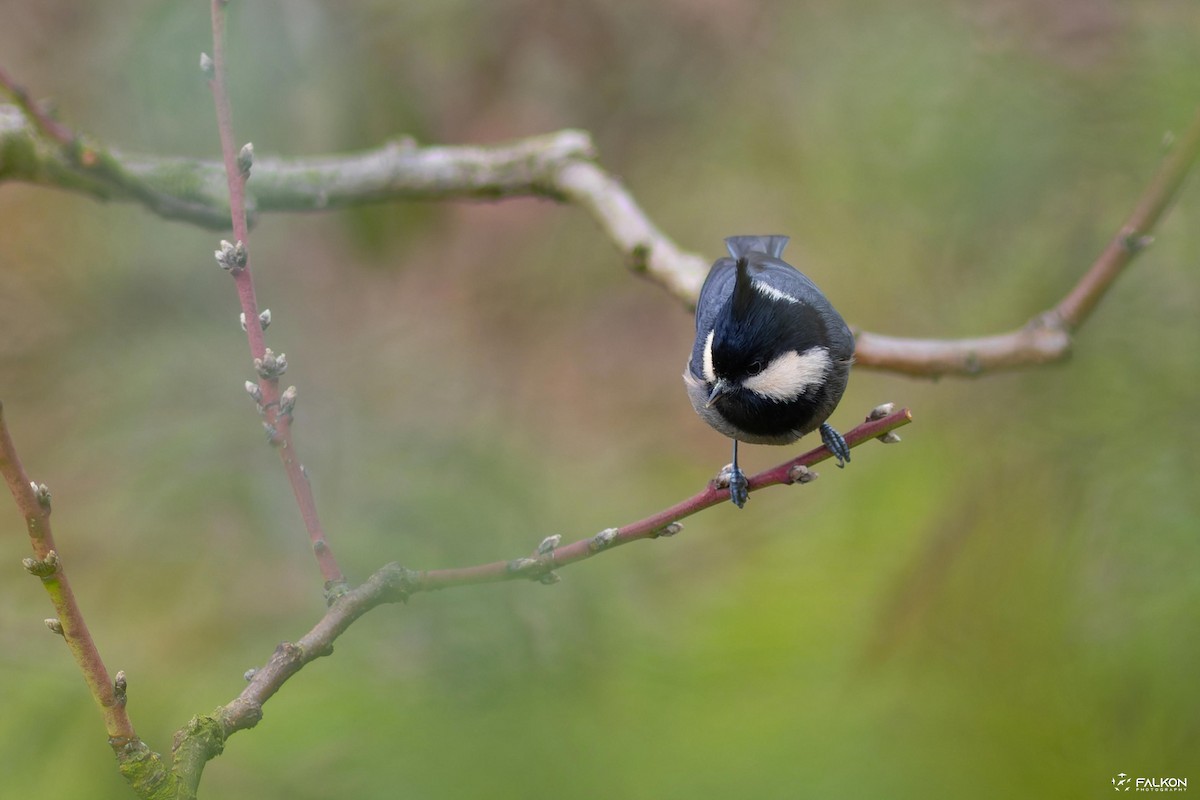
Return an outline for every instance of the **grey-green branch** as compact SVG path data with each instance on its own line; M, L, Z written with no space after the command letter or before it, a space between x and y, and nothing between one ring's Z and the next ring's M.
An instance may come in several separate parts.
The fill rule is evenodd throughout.
M567 130L488 146L419 146L410 139L400 139L363 152L299 159L256 158L252 185L247 188L247 214L318 212L358 205L400 201L497 200L512 197L536 197L577 206L592 216L628 267L659 284L688 307L694 304L708 267L706 259L681 249L654 224L619 180L599 165L595 148L586 131ZM1062 361L1069 355L1074 333L1133 259L1151 240L1151 233L1177 193L1200 150L1200 118L1198 114L1167 155L1125 222L1059 305L1033 315L1022 327L1004 333L957 339L914 339L856 329L856 365L920 377L971 376ZM230 211L224 171L220 161L127 154L75 137L67 147L17 106L0 105L0 182L8 180L78 191L103 200L134 202L163 217L220 230L229 227Z

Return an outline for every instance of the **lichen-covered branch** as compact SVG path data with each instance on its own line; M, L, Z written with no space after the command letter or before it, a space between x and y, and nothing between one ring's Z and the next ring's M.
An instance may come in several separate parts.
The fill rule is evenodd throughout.
M320 212L380 202L463 199L492 200L525 195L565 202L565 193L555 185L554 172L565 163L594 158L590 137L582 131L568 130L492 146L418 146L410 139L399 139L372 150L340 155L291 159L256 156L253 183L246 188L247 215L280 212ZM229 230L231 218L226 177L222 161L122 153L116 149L98 150L121 167L122 174L145 189L133 192L128 182L113 182L72 159L57 143L47 141L17 106L0 104L0 181L14 181L84 193L100 200L140 203L153 213L215 230Z
M346 155L294 160L262 159L255 164L255 183L246 196L247 212L313 212L371 203L420 200L493 200L518 196L542 197L576 205L593 217L633 270L658 283L686 305L693 305L707 270L709 260L682 250L657 228L619 181L597 163L595 149L585 131L564 131L491 146L418 146L410 140L395 141L375 150ZM1071 337L1135 255L1149 243L1151 232L1180 187L1200 149L1200 114L1196 116L1138 201L1130 218L1059 305L1032 318L1025 326L1011 332L965 339L920 339L857 331L857 365L922 377L967 376L1056 362L1070 355ZM213 227L228 226L228 203L220 164L190 159L124 155L92 147L108 170L98 175L56 147L49 147L19 108L0 105L0 180L18 180L81 191L99 198L140 202L158 215Z
M120 155L74 132L36 104L22 86L18 85L6 71L0 68L0 88L16 101L16 106L0 105L0 180L18 180L80 191L99 199L122 199L138 202L166 218L185 220L209 226L218 225L229 213L218 214L201 198L190 197L185 188L177 184L160 187L138 175Z

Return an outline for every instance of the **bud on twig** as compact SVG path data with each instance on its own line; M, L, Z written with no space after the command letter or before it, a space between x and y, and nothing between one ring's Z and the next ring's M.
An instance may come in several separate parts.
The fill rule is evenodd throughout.
M879 405L872 409L866 417L866 421L873 421L881 419L891 414L895 408L894 403L888 402Z
M262 358L254 358L253 364L260 377L269 380L275 380L286 372L287 366L286 354L282 353L275 355L271 349L267 347Z
M51 501L51 495L46 483L31 482L31 488L40 507L47 511L50 511Z
M223 269L235 275L241 272L246 266L248 262L248 251L242 240L232 244L226 240L221 240L219 249L214 252L215 259Z
M215 65L211 57L206 53L202 52L200 55L199 64L201 70L207 79L213 79L215 76Z
M270 309L266 309L258 315L261 329L265 331L270 325L272 317ZM240 326L243 332L247 332L247 328L245 312L241 312L239 315Z
M660 530L657 535L660 537L670 537L675 535L682 531L683 527L682 523L676 521L669 524Z
M545 584L553 584L560 580L558 576L550 570L551 561L547 558L537 558L524 557L511 560L507 564L508 572L527 577L531 580L535 580Z
M55 618L47 618L43 622L51 632L61 636L65 636L64 630L60 620Z
M261 407L263 400L263 396L260 386L255 382L247 380L244 385L246 391Z
M1121 239L1121 243L1125 250L1131 254L1136 254L1150 246L1154 241L1154 237L1149 235L1140 235L1135 232L1130 232L1122 235Z
M609 528L603 530L592 537L588 544L589 551L594 553L602 551L611 545L615 539L619 529L615 528Z
M126 674L123 670L119 670L116 674L114 682L114 693L116 702L118 706L124 706L127 701L127 679Z
M214 252L214 256L219 265L224 269L228 271L233 270L233 244L226 240L221 240L219 244L219 248Z
M250 176L252 166L254 159L254 149L252 143L247 143L240 150L236 161L239 172L243 180L247 180Z
M554 551L559 545L562 539L562 535L556 534L546 537L541 541L536 549L537 555L548 555Z
M801 464L797 464L790 468L788 474L789 483L796 484L796 483L803 484L811 482L820 476L818 473Z
M528 571L539 566L540 562L534 558L523 557L509 561L507 565L508 571L514 573L520 573Z
M279 402L279 414L283 416L291 417L293 413L297 398L297 388L293 385L286 388L281 394Z
M51 576L58 572L59 568L59 557L55 550L49 551L44 559L40 559L29 557L22 559L22 565L25 570L35 577L46 578Z

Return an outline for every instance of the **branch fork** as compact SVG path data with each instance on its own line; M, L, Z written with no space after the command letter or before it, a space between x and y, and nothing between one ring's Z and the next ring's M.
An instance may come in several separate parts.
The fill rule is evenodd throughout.
M13 97L17 108L0 106L0 149L19 153L0 175L135 202L163 216L212 227L232 227L234 242L222 240L214 256L235 282L256 380L246 382L272 444L277 447L325 583L328 610L299 641L281 643L264 666L246 672L247 687L233 701L209 714L195 717L175 735L170 763L140 740L127 714L128 680L123 670L110 679L78 607L51 532L49 488L28 479L16 453L0 405L0 468L25 522L33 555L21 563L46 588L58 616L44 620L49 631L65 639L101 712L122 772L141 796L194 798L204 765L222 751L229 734L257 725L265 702L307 663L333 652L333 642L360 616L380 604L405 602L415 593L459 586L522 579L554 584L560 569L632 541L674 536L683 529L680 520L729 499L716 478L697 494L641 520L563 545L560 535L545 537L529 556L466 567L417 571L389 563L357 587L349 588L320 525L305 468L297 458L291 433L296 387L279 388L288 360L265 346L264 331L272 319L269 310L259 311L250 272L249 205L264 211L313 211L399 199L495 199L524 194L575 204L592 216L634 271L658 283L687 306L694 303L707 269L707 259L681 250L651 222L619 180L600 167L588 134L569 130L493 147L417 147L410 142L389 144L375 151L339 158L257 162L252 143L236 148L225 76L223 0L211 0L214 53L199 60L213 93L224 167L188 160L125 156L84 140L38 105L0 68L0 85ZM1124 225L1064 299L1014 331L970 339L913 339L856 331L857 364L924 377L968 375L1058 361L1070 354L1071 338L1134 257L1153 242L1152 232L1200 152L1200 113L1167 156ZM823 445L749 478L749 490L812 482L818 475L811 467L832 456ZM884 404L844 437L851 448L874 438L885 444L900 441L896 429L912 421L909 411ZM186 197L175 194L177 185L202 186ZM249 199L246 185L253 171L258 194ZM223 171L224 192L214 191L218 170Z

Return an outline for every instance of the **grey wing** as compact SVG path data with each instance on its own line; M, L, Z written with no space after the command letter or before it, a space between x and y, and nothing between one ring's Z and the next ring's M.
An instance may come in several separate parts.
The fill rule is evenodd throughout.
M763 259L751 266L754 278L810 307L821 310L821 315L827 326L831 350L835 358L848 359L852 357L855 347L853 335L845 321L811 279L790 265L773 259Z
M732 295L736 276L736 262L730 258L723 258L715 262L701 288L696 308L696 327L697 333L710 331L714 326L716 317L727 299Z
M701 289L696 308L696 330L697 334L692 353L688 363L688 369L695 377L703 379L702 368L704 349L708 334L715 326L718 313L732 294L736 276L736 262L732 259L724 258L715 262Z
M811 303L823 298L823 294L811 279L787 263L773 259L763 258L750 263L752 277L781 292L802 302Z

